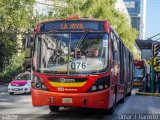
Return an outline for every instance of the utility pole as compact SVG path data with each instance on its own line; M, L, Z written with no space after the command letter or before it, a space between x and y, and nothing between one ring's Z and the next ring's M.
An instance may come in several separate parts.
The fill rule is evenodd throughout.
M153 42L152 45L152 67L151 65L152 73L151 86L151 93L155 92L154 91L154 85L155 77L155 73L154 68L156 64L158 51L158 43L157 42Z
M155 77L154 68L154 57L152 57L152 67L151 65L152 74L151 85L150 89L152 90L150 90L152 94L154 91L154 78L155 80L154 75Z

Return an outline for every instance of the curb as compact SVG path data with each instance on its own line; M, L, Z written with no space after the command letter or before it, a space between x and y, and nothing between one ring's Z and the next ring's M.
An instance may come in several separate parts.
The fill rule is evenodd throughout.
M153 96L160 97L160 93L150 93L140 92L136 92L135 95L139 95L148 96Z

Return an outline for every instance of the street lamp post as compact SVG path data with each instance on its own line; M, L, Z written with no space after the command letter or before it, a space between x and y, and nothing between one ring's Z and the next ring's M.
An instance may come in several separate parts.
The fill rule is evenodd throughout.
M154 73L155 75L154 70L154 57L152 57L152 68L151 66L152 70L152 74L151 85L150 90L151 88L151 93L155 92L154 91L154 88L153 90L154 86L154 78L155 80L154 76L155 77Z

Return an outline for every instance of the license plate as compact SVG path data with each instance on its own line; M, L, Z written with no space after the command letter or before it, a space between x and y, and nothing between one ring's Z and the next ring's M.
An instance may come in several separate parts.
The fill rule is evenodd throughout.
M72 103L72 98L62 98L62 103Z

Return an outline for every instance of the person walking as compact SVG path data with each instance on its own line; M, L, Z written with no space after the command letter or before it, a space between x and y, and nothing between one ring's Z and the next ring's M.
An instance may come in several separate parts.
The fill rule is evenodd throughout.
M145 91L148 92L150 92L150 74L147 73L146 76L146 87Z
M155 72L154 84L154 93L156 93L157 89L158 76L157 72L156 74Z

